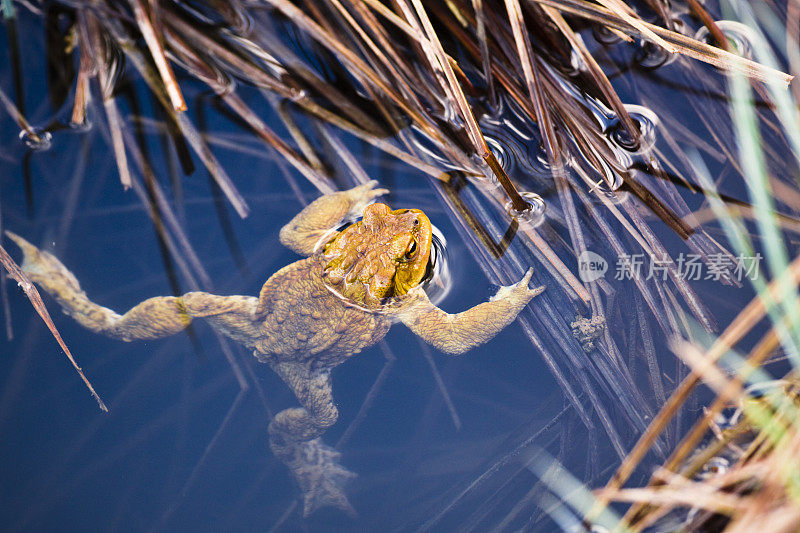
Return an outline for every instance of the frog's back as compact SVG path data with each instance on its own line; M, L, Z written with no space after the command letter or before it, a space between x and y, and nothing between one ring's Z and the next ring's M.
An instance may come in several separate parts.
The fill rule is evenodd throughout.
M284 267L268 279L261 290L257 314L262 323L263 337L256 345L258 358L267 361L273 358L280 360L308 361L315 367L333 367L348 357L381 340L389 329L390 323L385 316L347 304L324 285L323 278L323 259L316 255Z

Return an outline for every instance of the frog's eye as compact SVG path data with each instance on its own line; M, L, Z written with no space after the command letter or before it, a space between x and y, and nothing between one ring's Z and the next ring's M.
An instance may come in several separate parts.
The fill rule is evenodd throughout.
M413 225L416 226L420 225L419 224L419 220L415 218L413 221Z
M404 260L409 261L413 260L415 258L417 251L417 245L416 240L412 240L408 246L405 253L403 257Z

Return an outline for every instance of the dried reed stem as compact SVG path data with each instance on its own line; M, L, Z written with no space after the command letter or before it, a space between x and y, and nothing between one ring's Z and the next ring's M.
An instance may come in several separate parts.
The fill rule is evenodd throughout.
M40 295L32 282L16 263L2 246L0 246L0 262L6 270L11 278L17 281L20 287L24 291L34 308L45 323L53 336L56 340L96 401L102 411L108 412L108 409L91 384L77 363L61 336L52 320L48 311Z
M757 80L766 82L773 80L780 82L788 86L793 76L723 50L714 47L683 35L643 21L642 25L666 41L675 46L676 52L725 70L738 72ZM638 28L630 25L622 17L611 11L584 0L530 0L537 3L553 7L563 12L582 17L595 22L627 33L642 38L647 38Z
M699 383L701 376L693 371L679 385L639 439L605 487L614 490L619 489L627 480L652 446L663 429L677 412L695 386ZM739 342L766 313L766 305L762 297L757 296L741 311L706 353L705 357L710 361L715 361ZM777 279L768 284L768 293L773 302L780 302L785 295L779 291L783 281ZM791 263L787 273L796 285L800 280L800 256ZM598 500L601 505L607 502L601 492Z
M129 0L133 10L136 22L147 45L171 102L174 111L178 112L182 112L186 110L186 105L178 85L171 67L166 57L161 43L163 39L158 35L154 27L146 6L143 0Z

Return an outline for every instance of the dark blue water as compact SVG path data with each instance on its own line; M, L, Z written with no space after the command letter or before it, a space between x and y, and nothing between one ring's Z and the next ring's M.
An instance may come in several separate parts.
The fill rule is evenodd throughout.
M297 402L279 378L233 342L223 348L208 326L197 320L189 333L157 341L126 343L91 334L60 313L52 300L45 298L59 331L111 412L101 413L22 292L7 282L13 339L3 339L0 378L0 518L5 530L31 531L250 530L319 531L524 528L547 532L555 527L546 514L547 490L524 464L531 454L545 448L581 480L595 486L604 483L620 460L597 414L591 410L590 391L599 394L625 448L635 442L636 431L611 389L584 390L573 376L583 373L558 354L550 331L539 331L548 352L566 372L592 422L587 427L518 322L510 326L489 343L455 359L432 350L428 360L414 335L402 326L392 327L384 347L371 347L334 371L334 394L340 414L338 423L323 437L332 446L346 435L341 451L343 464L358 475L346 491L359 516L354 520L329 507L304 520L297 506L299 491L284 465L270 453L266 428L271 416ZM51 250L73 271L92 300L121 312L149 297L174 291L147 207L133 192L122 189L97 102L91 108L89 131L55 130L50 150L32 151L18 139L19 130L6 114L0 114L0 203L3 227ZM162 145L152 120L142 125L157 177L216 294L256 294L271 273L300 258L280 246L276 232L319 192L255 138L219 112L201 85L181 76L193 120L205 120L215 154L249 205L251 214L243 220L223 201L223 223L214 207L218 198L198 160L193 174L181 178L181 191L171 184ZM440 307L454 313L488 299L497 290L478 265L474 242L464 238L431 179L346 136L342 139L370 176L392 191L384 200L393 207L422 208L445 237L451 287ZM33 16L20 9L20 25L27 31L22 52L27 116L35 128L68 118L70 109L52 109L47 105L42 39ZM700 289L720 323L726 324L748 293L700 283ZM646 363L624 346L635 383L642 386L641 418L645 423L657 405L648 381ZM651 318L650 326L667 391L682 372ZM347 433L383 368L388 372L365 417ZM153 117L146 91L133 79L142 110L122 106L123 115ZM12 94L8 48L0 56L0 89ZM542 323L539 299L524 313L534 328ZM539 297L553 308L568 306L554 289ZM680 250L680 240L655 223L668 247ZM192 283L176 268L175 278L181 291L193 290ZM240 94L256 106L258 93L245 87ZM556 287L538 263L537 281ZM268 123L276 121L269 109L258 109ZM4 239L3 246L19 259L13 243ZM341 178L339 189L353 185ZM442 378L439 385L430 360ZM8 37L0 25L0 42Z
M97 528L145 529L158 525L191 529L261 529L276 521L298 495L286 469L269 452L266 428L270 414L294 404L293 397L281 381L243 349L233 346L234 360L249 387L244 392L209 328L200 322L193 329L196 347L185 334L161 341L124 343L89 333L49 305L62 336L111 411L101 414L22 293L9 284L15 338L4 347L2 418L3 522L27 529ZM367 417L342 450L347 467L359 473L349 493L365 524L402 524L430 511L430 497L479 472L479 467L509 446L503 442L511 431L545 424L564 407L556 387L518 328L510 327L486 346L456 360L433 354L457 411L462 429L457 430L413 334L397 325L386 340L398 359ZM97 135L86 166L106 171L86 174L74 220L56 243L60 259L71 268L93 300L121 312L147 297L171 293L148 214L132 194L122 192L102 141ZM256 294L263 280L282 266L298 258L278 244L277 231L301 206L267 160L231 153L227 162L232 175L240 177L253 214L244 222L231 217L250 275L241 275L225 246L204 176L194 176L185 182L187 233L219 294ZM32 219L26 215L20 174L3 180L4 225L44 246L56 240L64 207L64 190L69 186L81 139L70 132L54 136L54 149L33 156L35 210ZM385 361L381 351L373 347L334 372L334 389L341 421L325 438L333 444L355 416ZM495 290L469 262L453 265L454 283L469 283L470 291L453 290L441 306L454 312L486 300ZM398 179L400 192L388 198L392 205L422 207L446 235L453 232L434 203L414 200L431 192L411 176ZM350 526L344 515L322 510L309 523ZM450 258L468 255L456 239L447 243Z
M34 530L262 530L270 528L296 503L299 492L285 467L270 453L266 430L270 415L297 402L283 383L242 348L230 344L234 361L228 362L209 327L199 322L187 333L160 341L124 343L89 333L60 313L52 300L45 300L63 337L111 412L101 413L20 290L8 282L14 340L4 340L0 408L0 488L0 519L9 529ZM283 524L285 528L411 527L424 521L452 499L452 492L481 473L484 466L513 447L511 432L537 430L565 408L559 391L517 327L510 327L486 346L458 359L432 353L461 424L458 430L417 341L403 326L396 326L386 340L397 359L366 417L342 449L344 464L359 475L347 491L360 517L355 523L337 510L323 509L302 523L296 509ZM97 126L82 134L67 130L54 132L50 151L30 152L17 137L18 130L5 114L1 120L3 225L44 248L51 248L75 274L90 297L100 304L122 312L147 297L171 293L156 235L145 208L133 192L122 191L105 132ZM239 269L220 228L206 172L202 168L183 180L182 219L187 236L219 294L256 294L270 273L299 258L279 245L276 231L318 193L294 172L302 197L293 194L270 152L207 106L211 133L250 150L219 148L215 152L252 209L245 221L224 207L246 264ZM389 164L357 144L351 144L368 171L393 191L386 199L392 207L421 207L447 237L454 287L441 307L453 313L486 300L497 288L483 278L451 227L425 177ZM324 439L333 445L350 425L386 360L380 348L369 349L334 371L334 392L341 418ZM39 127L55 115L43 105L45 82L35 47L23 51L29 119ZM11 90L9 68L3 70L3 90ZM30 175L30 196L25 193L25 165ZM3 245L19 258L12 242ZM150 135L153 151L160 148ZM181 86L191 94L191 82Z

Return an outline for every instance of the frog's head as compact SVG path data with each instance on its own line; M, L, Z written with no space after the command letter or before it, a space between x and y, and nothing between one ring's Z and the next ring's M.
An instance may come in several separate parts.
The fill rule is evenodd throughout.
M432 226L426 215L418 209L401 209L392 211L386 204L375 203L365 207L362 220L345 228L330 242L324 247L323 256L327 261L324 272L327 282L335 287L346 298L372 306L385 298L402 296L422 281L429 263L432 239Z

